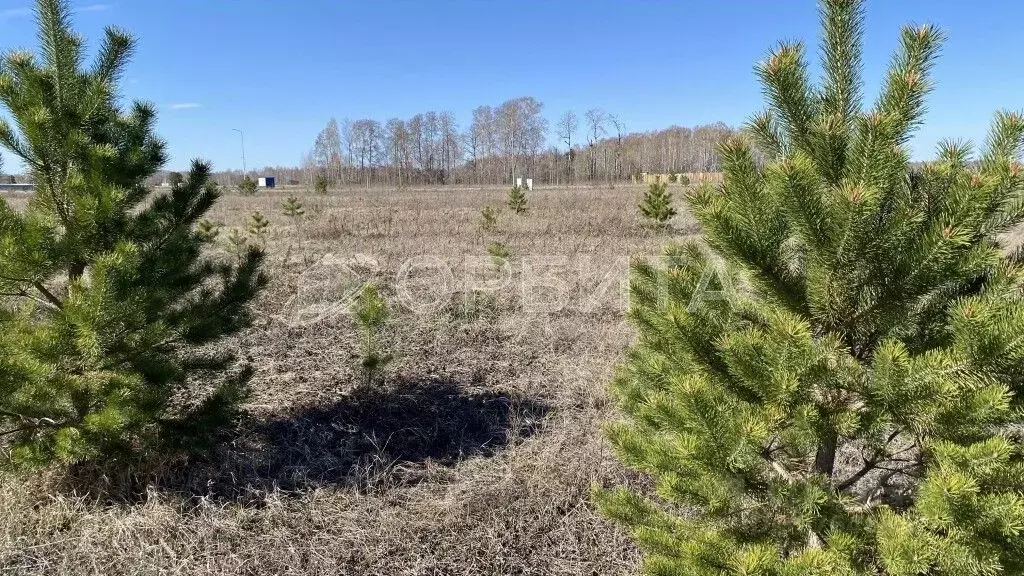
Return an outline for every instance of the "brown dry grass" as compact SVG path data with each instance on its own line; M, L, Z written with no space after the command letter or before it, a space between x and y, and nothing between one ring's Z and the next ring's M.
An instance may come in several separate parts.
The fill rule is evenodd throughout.
M351 190L319 196L296 190L267 191L251 198L228 195L212 216L238 228L257 209L273 222L267 241L273 283L259 304L263 313L257 323L234 343L256 370L245 420L203 461L165 463L158 471L121 478L51 472L6 481L0 489L0 568L11 574L630 574L636 569L637 551L626 535L594 513L588 501L591 485L641 482L617 464L599 430L611 414L604 388L630 337L621 296L628 255L655 254L668 239L645 229L634 213L642 187L535 190L526 218L503 211L496 231L482 231L480 211L485 204L502 207L506 189ZM312 275L327 254L340 259L362 254L377 264L359 269L381 285L395 306L386 340L398 356L381 386L358 390L358 347L352 320L341 313L307 325L288 322L295 307L311 296ZM421 266L397 283L404 262L425 254L450 267L451 277ZM288 195L299 195L308 211L298 226L281 214L280 203ZM513 255L500 272L485 254L488 243L503 242ZM439 304L417 312L397 304L401 286L407 299ZM685 214L675 221L678 235L693 230ZM553 286L521 289L529 277ZM559 294L569 294L567 306L558 307ZM473 294L470 280L484 290Z

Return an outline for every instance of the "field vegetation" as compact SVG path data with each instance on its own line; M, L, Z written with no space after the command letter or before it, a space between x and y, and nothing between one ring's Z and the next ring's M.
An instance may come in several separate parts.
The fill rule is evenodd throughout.
M935 161L912 163L907 143L921 123L943 34L930 24L904 28L875 103L867 106L861 70L866 3L858 0L821 1L820 79L800 42L779 43L756 68L767 103L740 131L719 125L629 135L619 119L598 109L562 115L555 128L567 151L549 148L541 102L526 96L474 110L471 128L461 134L450 113L416 115L409 120L328 122L303 162L271 189L248 173L219 173L197 159L186 173L164 172L166 144L156 136L154 105L123 101L116 89L135 44L130 34L108 27L90 65L66 0L36 0L39 53L10 52L0 61L0 146L24 165L35 189L0 196L0 568L4 574L648 574L656 576L1007 576L1024 572L1024 255L1024 114L996 111L984 144L942 141Z
M481 227L481 209L505 204L507 187L469 187L336 190L325 196L310 189L287 187L247 197L230 190L206 217L244 236L255 212L265 217L266 272L271 282L257 302L255 326L225 344L255 369L238 428L225 432L209 455L155 463L117 475L83 465L68 473L57 469L5 479L0 492L0 564L7 573L40 574L268 574L633 574L638 552L627 536L597 514L589 503L592 485L646 485L618 463L600 429L613 413L604 389L632 334L623 317L629 256L657 256L666 236L645 225L635 208L644 186L615 188L548 188L531 193L528 216L503 215L491 230ZM375 334L374 345L394 357L368 387L362 365L366 343L351 305L364 284L374 283L388 303L389 318ZM498 272L487 249L493 242L504 245L512 255ZM672 220L674 236L694 234L693 220L683 213ZM306 209L301 219L287 215L280 207L293 196ZM230 255L229 233L220 232L208 249Z

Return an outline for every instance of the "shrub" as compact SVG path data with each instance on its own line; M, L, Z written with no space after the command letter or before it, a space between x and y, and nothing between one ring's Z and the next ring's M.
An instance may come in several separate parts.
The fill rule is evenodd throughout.
M691 184L691 182L688 176L681 174L679 176L678 174L677 182L684 186L687 186Z
M171 187L183 185L184 181L184 178L182 174L178 172L170 172L167 177L167 182Z
M363 384L368 386L374 383L380 373L393 358L390 354L386 353L381 342L381 331L388 319L389 315L386 301L376 286L372 284L366 284L361 293L354 303L353 309L360 332L362 353L361 368L363 375Z
M943 143L937 160L917 169L910 165L906 143L921 119L941 36L933 27L906 28L874 109L861 113L860 57L863 2L830 0L823 3L823 87L814 88L801 44L781 44L757 69L768 96L768 110L753 118L749 130L767 162L762 166L745 140L731 140L720 148L725 184L700 188L689 197L705 239L668 250L664 269L638 262L633 269L630 318L640 334L612 388L626 419L610 428L610 437L622 459L656 479L660 503L623 489L598 494L602 510L631 528L645 553L645 570L652 574L875 575L1020 574L1024 566L1024 448L1021 431L1024 424L1024 269L1018 251L1007 255L996 238L1024 221L1024 186L1020 161L1024 124L1020 114L998 113L978 161L961 141Z
M515 214L522 215L526 213L528 209L528 202L526 190L519 186L514 186L509 193L507 205Z
M118 456L139 455L154 449L197 449L213 427L227 421L244 392L248 371L234 369L231 354L210 352L210 346L250 324L250 303L266 282L261 270L262 252L249 249L234 266L205 259L202 234L193 229L219 198L207 164L196 161L182 181L166 192L152 195L145 183L166 163L165 144L152 133L156 112L148 104L134 103L126 110L120 109L117 84L135 44L127 34L109 27L93 66L83 67L84 41L70 28L70 4L61 0L39 0L35 6L42 49L38 57L20 51L7 54L0 69L0 100L12 122L0 119L0 143L30 168L37 189L25 210L16 212L0 197L0 368L0 426L6 465L21 466L96 458L117 462Z
M675 173L670 173L668 176L668 182L671 183L675 183L677 182L680 175L679 175Z
M256 194L258 186L256 181L250 177L246 175L239 184L238 187L240 193L245 196L251 196Z
M677 213L675 209L672 205L672 194L668 192L666 183L652 183L649 186L639 206L639 210L642 215L658 226L665 226Z

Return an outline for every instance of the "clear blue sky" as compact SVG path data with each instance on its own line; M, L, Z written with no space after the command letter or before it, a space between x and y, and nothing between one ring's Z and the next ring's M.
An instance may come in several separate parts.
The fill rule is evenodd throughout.
M139 38L138 52L125 78L125 95L154 101L160 108L159 133L170 142L171 168L183 168L192 156L213 160L217 168L241 167L237 127L245 131L249 167L278 164L295 165L328 119L408 117L425 110L452 110L464 128L474 107L524 95L540 98L551 121L565 111L599 107L620 117L630 131L722 121L736 126L762 105L751 67L779 39L802 39L816 46L817 16L815 0L693 0L689 1L585 0L76 0L76 25L94 47L104 25L115 24L130 30ZM929 157L938 139L963 136L980 142L995 108L1024 108L1024 49L1020 44L1024 5L1021 0L873 0L868 3L865 76L872 99L903 22L933 22L950 36L936 71L937 88L929 101L927 124L913 144L915 158ZM35 48L28 0L0 0L0 46Z

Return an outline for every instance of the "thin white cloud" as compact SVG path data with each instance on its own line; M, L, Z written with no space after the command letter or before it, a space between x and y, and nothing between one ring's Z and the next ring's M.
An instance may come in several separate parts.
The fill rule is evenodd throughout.
M8 20L27 17L31 16L34 12L33 8L29 7L18 7L0 10L0 20ZM114 8L111 4L96 3L74 8L78 12L95 12L104 11Z
M0 11L0 19L5 20L31 16L34 10L30 7L19 7L17 8L13 8Z
M171 110L177 110L192 109L201 108L203 104L192 102L186 102L182 103L175 103L170 105Z

